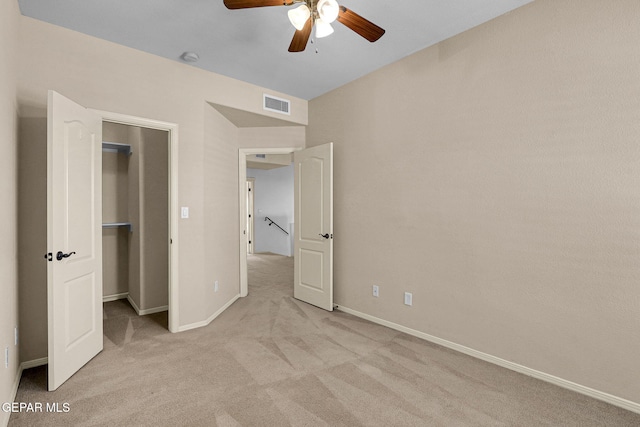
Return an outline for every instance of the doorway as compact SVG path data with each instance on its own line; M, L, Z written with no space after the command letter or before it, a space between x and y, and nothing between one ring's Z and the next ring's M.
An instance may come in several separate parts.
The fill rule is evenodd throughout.
M168 328L170 332L179 332L178 293L178 214L178 165L177 161L178 145L178 128L176 124L109 112L92 110L102 118L103 126L116 126L127 127L133 133L164 134L166 138L166 153L167 157L165 181L162 185L168 193L164 203L167 214L166 221L167 232L165 243L157 242L156 246L163 246L166 251L167 281L165 289L166 293L166 305L152 302L149 306L144 303L140 306L137 301L142 301L138 295L137 299L130 294L125 296L125 292L115 292L113 299L126 298L131 304L138 315L152 314L157 312L168 311ZM133 224L127 225L116 224L116 228L118 235L130 238ZM126 202L121 198L119 204Z
M294 182L294 227L291 227L293 236L294 283L293 290L294 298L329 311L333 310L333 155L333 143L328 143L300 150L272 149L267 151L271 153L288 153L295 152L293 158ZM246 165L248 154L265 154L265 149L239 149L239 157L240 225L240 297L248 296L247 258L246 245L247 234L246 207Z
M105 338L112 339L123 335L113 326L106 327L111 321L113 311L121 313L128 308L132 315L139 316L163 313L157 316L163 327L168 329L167 313L168 309L169 220L169 204L168 131L160 130L103 121L102 126L102 241L103 317Z
M285 155L292 156L293 152L299 150L299 148L262 148L256 149L248 148L239 150L239 178L240 222L241 226L240 243L240 296L244 297L248 295L248 276L247 261L248 252L247 250L249 238L248 230L249 226L248 215L248 191L247 186L241 183L246 183L249 177L247 177L247 159L251 156L263 154L268 155ZM255 253L255 241L252 239L253 249ZM254 214L253 219L254 225L256 217ZM259 191L254 187L253 191ZM255 227L253 233L255 239ZM253 197L255 201L255 193ZM287 232L286 227L283 227Z

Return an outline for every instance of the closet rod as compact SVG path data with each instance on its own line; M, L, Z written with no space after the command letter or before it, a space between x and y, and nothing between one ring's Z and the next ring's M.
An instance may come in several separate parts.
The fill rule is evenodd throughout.
M120 152L128 156L132 154L131 145L127 144L113 142L103 141L102 144L102 150L109 152Z
M130 222L116 222L114 223L104 223L102 224L102 228L110 228L127 227L129 228L129 232L133 232L132 225Z

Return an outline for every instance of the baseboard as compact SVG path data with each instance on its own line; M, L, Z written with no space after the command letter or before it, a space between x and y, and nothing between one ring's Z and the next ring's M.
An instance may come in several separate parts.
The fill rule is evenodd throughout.
M44 365L48 364L48 357L42 357L44 358L35 359L30 361L22 362L20 366L21 370L24 370Z
M342 306L336 304L335 309L355 316L425 340L491 363L561 387L614 405L636 413L640 413L640 403L635 402L604 392L597 390L563 379L556 376L532 369L468 347L427 334L423 332L416 330Z
M103 296L103 302L109 302L118 300L125 299L128 297L129 293L127 292L123 293L115 294L111 295Z
M43 358L37 359L30 361L22 362L17 370L12 389L9 402L15 402L15 400L21 379L22 374L24 370L35 367L47 364L49 358L45 357ZM8 425L11 413L0 410L0 415L2 415L2 419L0 419L0 426L6 427Z
M141 310L137 313L140 315L145 315L168 311L168 305L164 305L166 306L161 306L153 308Z
M166 311L168 311L168 305L156 307L148 309L140 309L130 296L127 294L126 298L131 305L139 316L151 314Z
M209 324L217 317L221 314L237 300L240 296L239 294L234 297L222 307L214 313L207 319L204 321L181 326L179 327L178 332L181 332L202 327L206 326Z
M140 310L136 303L133 300L128 294L126 298L126 299L134 309L139 316L140 314Z
M9 398L8 402L15 402L15 400L20 382L23 369L21 364L16 372L16 373ZM11 412L5 412L0 407L0 426L7 427L9 423ZM1 403L5 402L0 402Z

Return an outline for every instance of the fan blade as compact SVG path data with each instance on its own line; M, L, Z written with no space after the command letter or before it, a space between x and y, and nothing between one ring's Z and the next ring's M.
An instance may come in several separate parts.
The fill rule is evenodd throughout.
M339 14L337 20L369 41L374 42L384 35L385 30L343 6L340 6Z
M293 38L288 50L290 52L300 52L305 50L308 40L310 36L313 25L313 19L310 17L306 22L302 30L296 30Z
M250 8L270 6L280 6L287 5L287 2L284 0L224 0L224 5L229 9L237 9Z

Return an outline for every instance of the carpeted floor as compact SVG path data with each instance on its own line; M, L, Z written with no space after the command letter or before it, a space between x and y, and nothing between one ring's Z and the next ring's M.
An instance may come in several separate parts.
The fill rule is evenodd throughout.
M249 256L249 296L239 300L209 326L177 334L168 333L166 313L138 317L124 300L105 304L105 350L55 392L46 392L46 366L24 371L15 401L68 404L68 413L21 413L11 415L9 426L328 426L449 426L506 425L529 426L640 426L639 415L452 351L340 312L328 313L292 298L293 259L274 255Z

